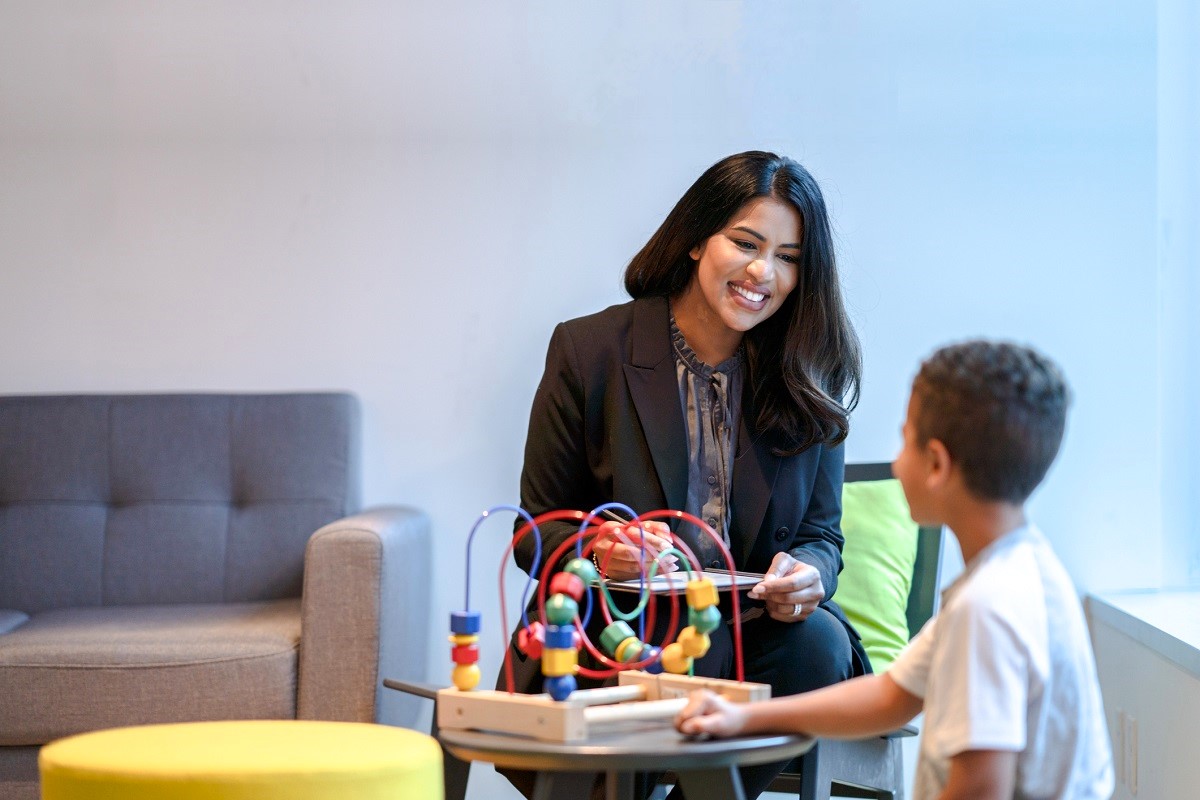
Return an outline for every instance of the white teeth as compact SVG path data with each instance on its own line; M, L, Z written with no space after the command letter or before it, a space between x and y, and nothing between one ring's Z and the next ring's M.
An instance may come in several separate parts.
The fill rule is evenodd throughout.
M754 292L737 285L731 285L735 292L753 302L759 302L765 299L766 295L761 293Z

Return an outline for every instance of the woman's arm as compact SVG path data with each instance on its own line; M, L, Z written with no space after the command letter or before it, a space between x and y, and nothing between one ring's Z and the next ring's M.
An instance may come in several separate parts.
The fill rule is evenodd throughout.
M809 501L788 552L795 559L811 565L819 572L825 599L831 598L837 590L838 575L842 568L842 549L845 541L841 531L842 493L844 470L844 449L842 445L832 446L819 444L820 451Z
M842 566L841 549L844 541L840 529L842 480L844 469L844 453L841 446L816 445L806 453L792 458L803 459L816 457L815 464L807 469L794 468L798 481L803 474L812 475L812 488L798 486L791 489L797 497L807 496L808 500L785 551L775 553L763 582L750 591L750 596L764 601L767 612L772 618L786 622L803 621L836 590L838 574ZM784 489L784 485L776 487L776 497Z
M574 343L566 326L560 323L554 330L547 352L545 369L532 403L521 478L521 506L534 516L550 511L578 509L588 511L593 505L588 488L593 486L594 478L587 464L583 418L584 394ZM543 559L578 530L579 523L556 521L540 525ZM535 547L534 534L528 534L515 546L515 557L518 565L528 573L532 567ZM518 528L525 523L521 518L517 523Z

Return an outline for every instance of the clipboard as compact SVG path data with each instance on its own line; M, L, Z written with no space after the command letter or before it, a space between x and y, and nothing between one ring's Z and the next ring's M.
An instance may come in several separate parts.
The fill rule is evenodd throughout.
M681 593L685 591L689 574L684 570L678 570L674 572L656 575L652 580L648 581L637 578L621 581L607 580L603 582L609 590L639 593L647 586L652 594L662 594L674 591ZM718 591L747 590L763 580L765 576L760 573L755 573L717 569L712 569L697 573L692 573L692 579L705 578L712 580ZM592 585L598 585L601 581L597 581Z

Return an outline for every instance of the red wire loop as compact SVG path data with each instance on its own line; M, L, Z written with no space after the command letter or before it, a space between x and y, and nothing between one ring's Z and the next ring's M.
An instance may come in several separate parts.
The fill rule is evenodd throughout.
M516 545L537 526L549 521L568 520L588 523L584 529L571 535L543 562L537 595L539 616L544 620L546 593L551 571L568 549L583 539L582 554L585 559L593 552L597 537L591 533L596 516L579 511L550 511L533 518L533 524L526 523L512 537L501 561L499 582L500 594L501 631L504 651L504 671L508 694L516 693L507 625L506 594L504 588L504 575L508 560ZM577 617L574 623L588 652L598 661L610 669L596 670L580 666L577 671L583 676L598 679L608 678L623 670L643 668L653 662L653 656L641 661L631 662L615 661L598 650L586 634ZM640 515L628 524L661 519L679 519L694 524L715 542L732 574L734 570L733 558L722 538L706 523L687 512L664 509ZM735 674L738 681L744 681L740 603L737 590L731 588L733 617ZM678 590L667 593L671 603L671 614L665 641L673 641L679 621ZM703 571L691 550L677 534L671 532L672 545L683 552L697 572ZM647 604L646 628L653 630L657 604L652 595ZM606 621L611 625L613 620L608 604L601 593L600 607ZM600 566L602 574L606 572L612 553L611 547ZM647 575L644 563L641 567L643 579Z

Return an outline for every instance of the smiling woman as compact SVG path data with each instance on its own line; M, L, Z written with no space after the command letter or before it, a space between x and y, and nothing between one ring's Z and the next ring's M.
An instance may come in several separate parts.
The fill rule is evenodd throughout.
M748 593L742 628L745 679L771 684L775 696L808 691L870 670L858 636L832 598L842 564L841 490L849 412L856 402L861 368L858 341L843 307L824 200L813 178L800 164L775 154L753 151L727 157L711 167L690 187L625 271L625 287L634 300L558 326L551 337L545 368L531 411L521 483L521 506L533 514L619 502L642 513L663 509L683 510L709 524L733 555L736 568L766 574ZM619 542L616 533L628 524L612 521L602 524L593 547L597 564L614 580L636 579L656 551ZM709 635L711 648L692 665L697 676L733 677L732 612L727 596L721 603L722 621ZM647 522L648 539L665 544L671 533L682 539L705 567L725 567L717 544L688 524L671 531L663 522ZM537 659L522 652L513 641L516 689L537 693L543 686ZM744 768L742 777L748 798L758 795L783 764ZM550 553L576 531L576 523L552 522L542 525L541 553ZM515 549L516 562L527 571L533 570L534 542L527 536ZM671 614L663 607L643 641L662 642ZM605 624L601 614L592 614L587 634L596 642ZM580 666L598 667L582 652Z

